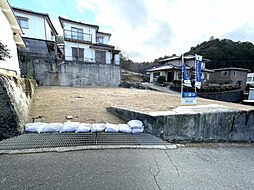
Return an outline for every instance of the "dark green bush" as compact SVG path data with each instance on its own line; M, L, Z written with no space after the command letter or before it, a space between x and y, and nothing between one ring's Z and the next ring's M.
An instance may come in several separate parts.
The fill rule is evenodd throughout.
M181 80L173 80L172 83L174 86L181 86Z
M164 84L162 83L166 82L166 77L164 76L160 76L158 77L156 82L159 84Z

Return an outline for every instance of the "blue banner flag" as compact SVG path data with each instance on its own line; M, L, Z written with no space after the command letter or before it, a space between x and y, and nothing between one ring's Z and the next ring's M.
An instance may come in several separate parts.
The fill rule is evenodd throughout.
M202 60L202 56L197 56L197 54L195 59L196 69L196 78L195 87L199 89L201 88L201 74Z
M189 75L186 69L186 67L184 61L184 57L182 54L182 58L183 72L183 81L184 81L183 85L188 87L192 87Z

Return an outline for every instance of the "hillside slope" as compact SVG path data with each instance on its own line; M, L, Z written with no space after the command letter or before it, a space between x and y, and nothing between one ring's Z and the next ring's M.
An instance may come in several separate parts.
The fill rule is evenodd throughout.
M211 62L207 63L206 67L210 69L213 69L227 67L236 67L250 69L253 73L254 69L254 46L252 43L248 42L235 42L231 40L227 39L220 40L218 39L213 39L215 40L206 41L196 46L191 48L190 51L185 53L186 55L191 54L197 54L201 55L206 58L211 60Z

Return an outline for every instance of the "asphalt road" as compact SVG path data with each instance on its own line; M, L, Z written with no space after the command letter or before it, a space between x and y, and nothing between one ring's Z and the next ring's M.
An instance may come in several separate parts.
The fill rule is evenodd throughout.
M20 154L14 155L0 155L0 189L65 189L118 189L122 190L127 189L147 190L166 189L213 189L254 189L254 146L239 146L235 147L198 147L180 148L173 150L145 150L135 149L109 150L93 150L56 153Z

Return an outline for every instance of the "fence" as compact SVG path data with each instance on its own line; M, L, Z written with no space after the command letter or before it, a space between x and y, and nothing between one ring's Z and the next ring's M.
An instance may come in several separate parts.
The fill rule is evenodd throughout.
M64 32L64 38L67 39L75 41L91 42L92 42L92 34L89 34L76 31L68 30L65 29Z
M65 56L63 60L62 58L62 61L66 60L67 61L72 61L81 63L98 64L111 64L120 65L120 60L106 59L102 59L94 58L96 59L89 57L79 57Z

